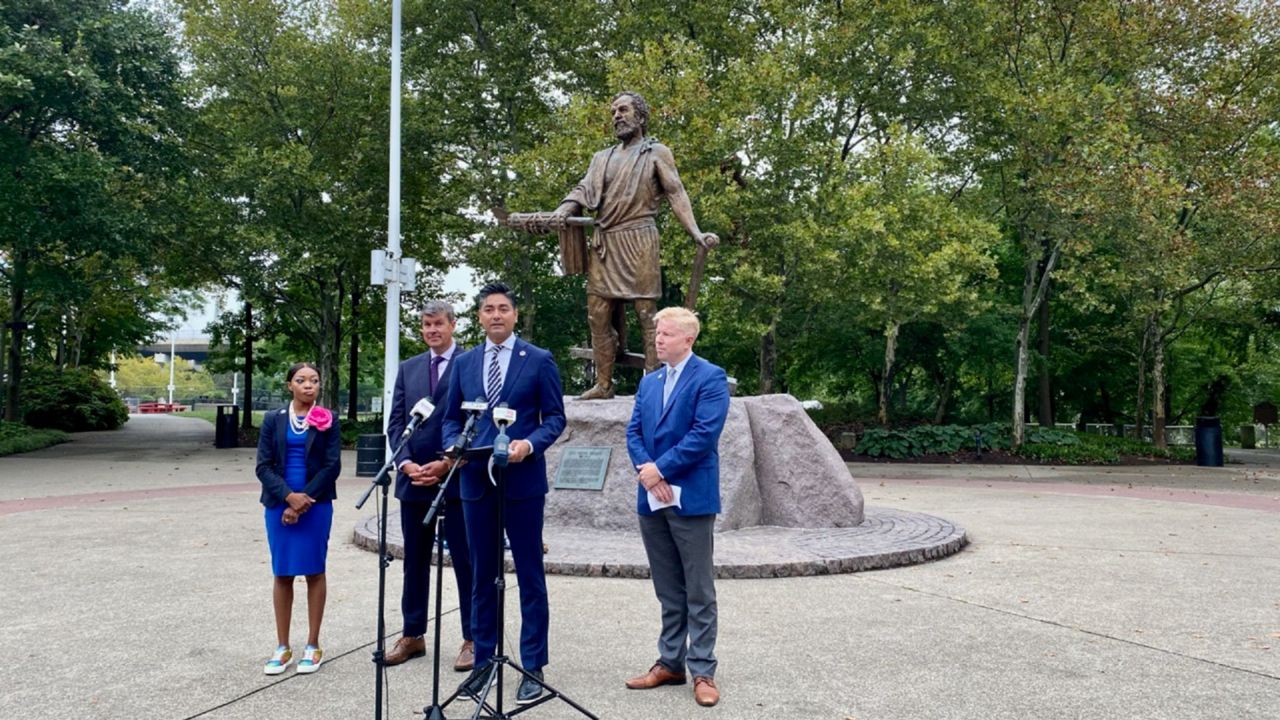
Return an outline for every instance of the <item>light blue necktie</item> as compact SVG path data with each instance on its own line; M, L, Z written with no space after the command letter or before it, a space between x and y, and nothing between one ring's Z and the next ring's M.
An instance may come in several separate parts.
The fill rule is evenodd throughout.
M666 375L663 394L663 408L665 409L668 403L671 394L675 386L676 380L677 372L675 367L669 367Z

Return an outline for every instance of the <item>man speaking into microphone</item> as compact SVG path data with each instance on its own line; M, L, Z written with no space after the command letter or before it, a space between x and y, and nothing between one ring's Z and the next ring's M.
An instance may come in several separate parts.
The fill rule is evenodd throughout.
M498 526L500 502L519 587L521 617L520 656L522 668L539 679L548 660L549 611L543 561L542 537L545 497L548 491L545 453L566 427L561 380L552 354L513 335L519 312L511 289L499 282L482 287L478 297L478 320L486 336L484 344L457 357L450 378L443 423L445 447L453 446L465 424L464 402L484 399L488 409L477 421L474 448L492 445L499 434L494 418L495 408L509 438L504 497L500 497L490 479L487 463L469 463L460 468L462 497L473 568L472 635L475 641L475 668L459 690L475 698L484 690L499 634L496 581L503 569L499 559L504 529ZM517 703L527 704L539 699L544 689L537 683L523 677L517 692Z
M454 358L461 353L453 338L457 318L450 304L434 299L424 305L421 315L421 334L429 350L406 360L399 366L388 424L388 436L393 448L401 443L401 435L415 427L395 461L399 471L395 494L400 503L400 514L404 545L404 578L402 594L403 635L384 658L384 665L396 665L425 654L430 575L435 523L425 528L423 522L438 492L438 484L447 473L447 465L438 458L442 449L441 423L444 415L443 406ZM458 590L463 643L453 667L458 671L471 670L475 660L470 625L472 572L459 490L456 480L449 485L443 505L443 522Z

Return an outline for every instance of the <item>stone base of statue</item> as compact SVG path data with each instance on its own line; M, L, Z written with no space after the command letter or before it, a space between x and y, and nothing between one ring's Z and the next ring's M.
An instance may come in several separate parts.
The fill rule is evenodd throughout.
M838 453L792 395L769 395L731 399L729 414L719 443L722 510L715 525L716 532L764 525L797 528L838 528L858 526L863 520L863 496ZM626 428L633 411L634 397L619 397L611 400L581 401L566 399L567 429L547 454L548 476L553 485L546 504L546 525L638 532L636 517L636 474L625 445ZM609 449L607 469L601 489L578 489L580 473L591 474L590 458L604 454L590 452L591 448ZM567 450L575 459L572 477L560 467Z
M838 453L795 399L788 395L731 398L730 411L719 445L722 511L715 522L715 570L719 578L756 578L845 573L926 562L959 552L969 541L963 528L943 518L890 508L864 507L862 493ZM648 578L648 565L636 518L636 474L625 448L625 431L633 410L632 396L605 400L580 401L566 397L567 428L547 454L552 489L547 497L544 532L546 572L571 575ZM354 542L368 549L377 548L377 521L370 517L356 524ZM388 545L392 554L403 554L398 521L392 519L388 527Z

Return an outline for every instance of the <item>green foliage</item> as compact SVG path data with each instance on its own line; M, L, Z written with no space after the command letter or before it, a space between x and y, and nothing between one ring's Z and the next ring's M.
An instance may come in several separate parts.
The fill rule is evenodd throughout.
M70 432L117 429L128 420L128 409L114 391L90 370L59 370L43 368L30 372L27 387L23 394L23 409L24 423L37 428L50 428Z
M40 449L64 442L70 439L68 434L59 430L37 429L23 424L4 421L0 420L0 456L27 452Z
M1119 454L1113 448L1089 444L1062 445L1058 444L1042 444L1029 440L1018 449L1017 454L1026 459L1044 463L1091 465L1117 464L1120 460Z
M868 429L861 435L854 450L858 454L896 459L905 459L924 455L951 454L965 449L976 450L980 443L983 450L997 450L1008 449L1010 442L1009 427L1000 424L990 423L976 426L934 426L924 425L904 430Z
M947 455L976 450L980 439L983 451L1009 451L1012 444L1012 429L1008 424L989 423L971 426L950 425L942 426L924 425L902 430L870 429L861 434L854 452L861 455L901 460L930 455ZM1027 441L1013 454L1037 462L1071 464L1116 464L1124 457L1163 459L1185 462L1193 458L1194 450L1178 447L1162 450L1142 441L1083 433L1053 428L1033 428L1027 432Z
M1079 436L1075 431L1061 430L1056 428L1034 427L1027 432L1026 441L1030 443L1051 446L1071 446L1080 444Z
M343 446L348 448L355 447L358 437L365 434L381 434L383 430L381 415L370 415L353 422L348 420L342 422L340 428Z
M160 364L153 358L140 356L120 359L117 363L117 392L124 397L136 397L146 400L167 399L169 379L169 368L167 364ZM216 392L212 378L204 367L193 367L191 363L183 358L176 357L174 370L175 402L191 398L213 396Z
M168 308L169 286L160 272L171 249L180 238L177 228L181 195L173 186L184 172L181 135L188 115L182 92L178 54L164 24L137 4L106 0L61 3L38 0L17 0L0 5L0 218L0 296L7 300L8 350L20 365L9 368L11 386L5 412L14 420L23 383L22 367L52 356L59 365L100 366L111 349L141 343L158 330L160 312Z
M1142 440L1108 436L1087 433L1080 435L1083 444L1112 451L1119 455L1140 458L1166 459L1178 462L1190 462L1194 460L1195 452L1194 447L1180 446L1172 446L1165 449L1157 448L1152 444Z

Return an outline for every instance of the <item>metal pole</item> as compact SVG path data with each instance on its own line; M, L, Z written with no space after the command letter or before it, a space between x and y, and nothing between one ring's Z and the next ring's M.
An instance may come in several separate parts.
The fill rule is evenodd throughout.
M400 173L401 136L400 129L401 105L401 0L393 0L392 8L389 180L387 251L390 266L398 270L390 273L386 279L387 305L386 310L384 380L382 409L383 427L385 433L390 413L395 381L399 366L400 322L400 281L398 269L401 255L400 228Z
M174 392L175 388L174 381L174 367L176 363L176 342L175 335L171 332L171 351L169 359L169 383L167 387L168 391L168 404L172 406L174 399Z
M110 377L109 382L110 386L113 390L117 388L116 369L116 352L112 349L110 357Z

